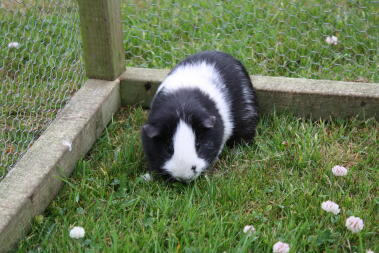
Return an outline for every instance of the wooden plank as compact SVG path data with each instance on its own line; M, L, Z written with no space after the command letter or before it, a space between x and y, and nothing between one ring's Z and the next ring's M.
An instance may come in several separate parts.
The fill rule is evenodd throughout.
M347 119L351 117L368 118L373 117L379 120L379 83L362 83L346 82L327 80L318 80L299 78L276 77L262 76L250 76L257 93L260 110L262 114L275 112L288 112L301 117L308 117L315 119L343 118ZM127 68L120 78L121 82L120 84L121 100L122 105L133 105L137 104L148 108L155 93L159 85L170 70L134 68Z
M154 69L134 68L127 68L127 70L121 75L120 80L122 84L120 87L121 99L122 97L121 105L141 105L145 108L149 107L152 99L159 85L165 77L169 72L169 70Z
M120 100L119 81L88 80L71 99L55 120L30 148L0 183L0 252L9 252L27 232L35 216L42 213L58 192L63 185L62 178L68 177L74 169L76 162L84 156L90 149L112 118L112 115L120 108Z
M123 46L123 42L121 18L121 7L120 0L78 0L79 6L81 27L86 73L89 78L107 80L114 80L119 77L121 73L125 70L125 59Z

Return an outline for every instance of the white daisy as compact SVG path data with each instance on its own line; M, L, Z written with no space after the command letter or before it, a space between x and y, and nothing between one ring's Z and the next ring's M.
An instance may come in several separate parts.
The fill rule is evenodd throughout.
M254 227L255 226L250 225L246 225L243 229L243 232L246 234L250 235L256 231Z
M11 42L8 44L8 48L16 48L16 49L20 48L21 44L20 46L20 43L16 42Z
M350 217L346 219L346 223L345 224L348 230L349 230L353 233L357 233L361 231L364 227L364 224L362 219L358 217L352 216L350 216Z
M289 244L279 241L280 242L275 243L273 246L273 253L288 253L290 249Z
M74 239L79 239L84 237L85 236L85 232L84 228L79 226L76 226L72 228L69 233L69 236Z
M346 176L348 172L347 168L344 167L339 165L337 165L332 168L332 173L336 176Z
M321 208L327 212L330 212L336 215L337 214L341 211L340 210L339 205L332 201L328 200L329 201L322 202L321 207Z
M325 40L325 41L327 44L336 45L338 44L338 38L335 36L327 36Z

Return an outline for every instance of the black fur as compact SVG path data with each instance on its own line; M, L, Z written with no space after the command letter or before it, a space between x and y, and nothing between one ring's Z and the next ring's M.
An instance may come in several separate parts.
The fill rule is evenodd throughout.
M221 117L216 108L215 103L200 91L196 89L181 89L176 92L165 94L159 94L154 98L148 120L148 125L152 126L159 131L159 134L153 138L147 136L146 131L142 131L142 138L144 150L150 165L150 169L157 171L164 175L171 176L161 169L165 161L169 160L173 153L173 136L180 118L193 128L196 136L196 147L198 156L210 163L216 158L221 145L223 133L223 123ZM213 116L216 117L213 128L208 128L201 123Z
M171 72L171 73L178 67L186 64L204 61L214 64L216 68L219 72L228 90L228 97L231 104L231 112L234 123L233 133L230 139L228 140L228 144L235 144L242 141L251 142L255 135L255 130L259 119L258 112L258 102L256 96L256 94L247 71L240 61L225 53L217 51L204 51L187 58L176 66ZM251 94L252 99L247 103L243 100L242 87L243 85ZM243 117L247 114L246 109L250 107L254 108L255 114L248 117Z
M163 164L173 155L173 135L180 119L184 120L194 130L196 137L196 148L198 155L210 164L216 159L221 148L224 131L224 125L220 114L217 109L214 101L200 90L195 88L183 88L174 92L166 93L161 91L156 94L151 105L151 110L149 115L147 124L143 127L142 136L143 147L151 169L162 174L167 174L162 168ZM226 95L231 105L231 111L234 127L232 134L228 141L228 144L234 144L243 141L249 142L253 140L255 133L255 129L258 122L258 111L255 93L248 74L243 65L231 56L222 52L212 51L206 51L194 55L187 58L176 66L168 75L172 74L175 69L183 65L205 61L214 65L220 74L223 81L226 87ZM251 99L245 102L243 91L248 92Z

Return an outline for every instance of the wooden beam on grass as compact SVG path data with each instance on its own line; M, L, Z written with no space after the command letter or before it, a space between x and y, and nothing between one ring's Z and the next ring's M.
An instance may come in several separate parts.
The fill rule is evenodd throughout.
M257 93L260 112L264 114L275 112L281 113L288 112L297 116L315 119L343 118L348 119L352 117L357 117L363 119L372 117L379 121L379 83L360 83L325 80L318 80L299 78L276 77L262 76L250 76ZM121 105L141 105L148 108L159 85L164 79L170 70L159 69L129 68L120 76L120 81Z
M123 45L123 41L121 19L121 7L120 0L78 0L79 6L81 27L84 55L86 73L89 78L107 80L114 80L119 77L121 73L125 70L125 61Z

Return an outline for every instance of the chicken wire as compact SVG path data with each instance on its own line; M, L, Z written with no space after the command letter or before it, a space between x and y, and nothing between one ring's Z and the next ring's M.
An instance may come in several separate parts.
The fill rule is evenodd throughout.
M84 68L80 59L82 53L80 48L79 17L76 1L72 0L0 0L0 85L0 180L22 155L33 142L46 128L54 118L58 111L62 109L70 97L80 86L84 80Z
M159 68L170 68L186 56L202 50L221 50L231 54L241 60L246 66L250 74L259 75L297 77L365 82L378 82L379 78L378 70L379 20L379 1L357 0L276 0L272 1L260 0L251 1L245 0L226 0L222 1L206 0L190 0L182 1L162 0L158 1L144 0L122 0L123 25L127 64L133 66Z
M170 68L186 56L204 50L221 50L233 55L245 64L250 74L259 75L281 76L366 82L378 82L379 20L379 1L337 0L328 1L320 0L297 0L268 1L226 0L222 1L206 0L188 0L184 1L162 0L122 0L122 17L125 55L128 66L158 68ZM80 57L79 15L76 0L0 0L0 82L0 180L55 117L57 113L84 81L84 70Z

